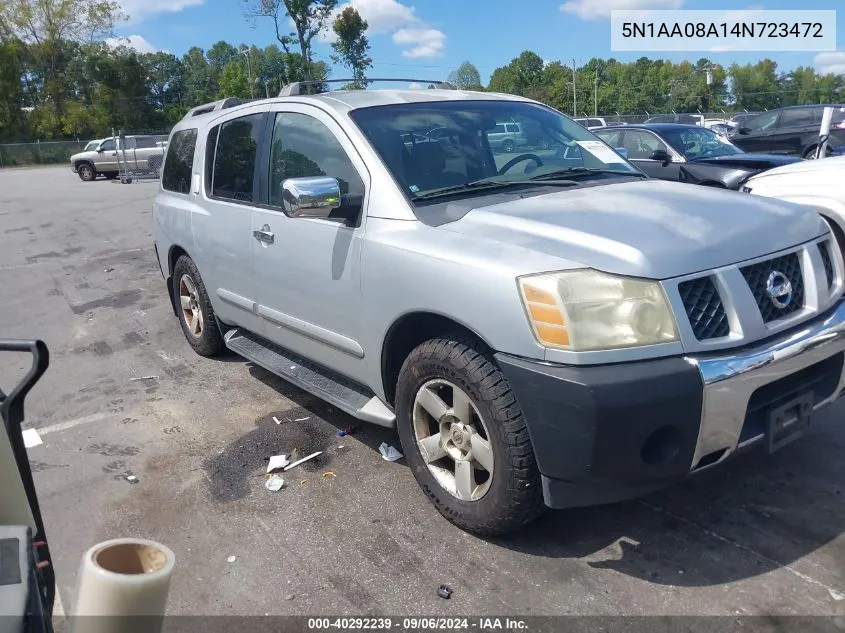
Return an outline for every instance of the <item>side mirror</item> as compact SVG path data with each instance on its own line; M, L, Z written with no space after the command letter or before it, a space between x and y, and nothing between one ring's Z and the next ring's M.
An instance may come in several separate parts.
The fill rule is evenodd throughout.
M338 180L330 177L301 177L288 179L282 181L282 205L285 213L291 217L327 218L333 210L341 206L341 195Z
M626 149L622 147L618 147L613 149L626 160L628 159L628 153Z
M672 157L667 151L662 149L658 149L653 152L649 157L650 160L659 161L665 166L672 162Z
M104 149L98 147L96 150L97 153L103 153L104 151Z

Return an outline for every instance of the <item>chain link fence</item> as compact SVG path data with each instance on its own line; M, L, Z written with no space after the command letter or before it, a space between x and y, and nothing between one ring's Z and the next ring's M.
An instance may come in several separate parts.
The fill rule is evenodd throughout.
M130 131L119 131L117 135L117 150L115 154L120 181L126 184L137 181L148 180L159 180L167 147L168 137L167 133L134 133Z
M623 114L617 113L601 114L597 117L585 115L579 118L601 118L608 124L641 124L647 121L655 123L660 122L668 123L673 122L691 124L699 124L705 120L718 120L727 121L736 114L743 114L743 112L730 112L720 111L718 112L694 112L690 113L676 112L658 112L635 114Z
M78 139L63 141L44 141L36 140L36 142L0 144L0 168L31 165L68 163L72 155L81 151L86 147L88 141Z

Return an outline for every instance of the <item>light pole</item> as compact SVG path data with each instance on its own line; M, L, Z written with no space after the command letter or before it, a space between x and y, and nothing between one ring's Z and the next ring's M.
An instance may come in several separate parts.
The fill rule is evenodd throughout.
M598 117L598 107L597 109L598 101L598 78L599 73L597 68L595 72L594 83L594 117Z
M573 57L572 73L573 71L573 117L577 117L577 94L576 83L577 79L576 70L576 61Z
M254 94L253 85L251 74L251 66L249 52L249 48L241 51L240 52L246 56L248 71L248 81L250 88L250 92L251 98L254 98Z

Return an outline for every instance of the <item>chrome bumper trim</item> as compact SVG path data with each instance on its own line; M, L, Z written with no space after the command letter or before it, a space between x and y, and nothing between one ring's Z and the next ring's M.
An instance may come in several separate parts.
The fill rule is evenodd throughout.
M833 311L824 317L804 324L801 328L762 346L733 354L689 356L687 360L697 366L701 374L704 390L701 424L691 469L695 467L702 457L719 450L726 450L718 461L724 459L737 448L749 401L753 393L759 388L830 357L845 350L845 301L840 300ZM829 399L814 404L817 409L833 401L845 387L845 370L843 370L838 386Z

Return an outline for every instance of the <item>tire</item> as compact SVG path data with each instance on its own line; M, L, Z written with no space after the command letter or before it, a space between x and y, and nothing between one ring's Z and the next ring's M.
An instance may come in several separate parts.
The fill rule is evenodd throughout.
M818 146L814 145L806 149L802 157L805 160L816 160L815 156ZM828 146L825 152L825 157L828 157L832 155L832 149Z
M217 355L226 348L214 315L214 311L209 299L206 288L193 260L184 255L178 259L173 272L172 292L181 327L187 341L197 354L208 357ZM183 302L184 297L188 302Z
M418 483L431 502L446 519L464 530L486 536L506 533L522 527L540 515L545 510L539 473L523 414L504 376L491 358L473 342L456 336L429 340L413 350L404 362L398 378L396 404L398 434L408 463ZM469 485L458 486L458 462L468 462L472 465L460 469ZM466 396L471 406L454 407L458 393L455 388ZM430 436L425 457L418 441ZM461 488L471 491L468 499L457 491ZM438 417L427 412L430 407L443 414ZM428 397L432 394L439 398L434 407ZM479 459L492 467L482 466ZM462 409L470 415L459 414ZM454 459L456 454L465 458Z
M113 180L117 178L119 174L118 172L107 172L103 175L109 180Z
M80 179L85 182L89 182L95 180L96 176L96 172L93 167L90 163L84 162L86 163L80 163L77 167L77 173Z
M508 139L504 141L502 147L504 152L507 153L511 153L515 150L515 145L513 141Z

